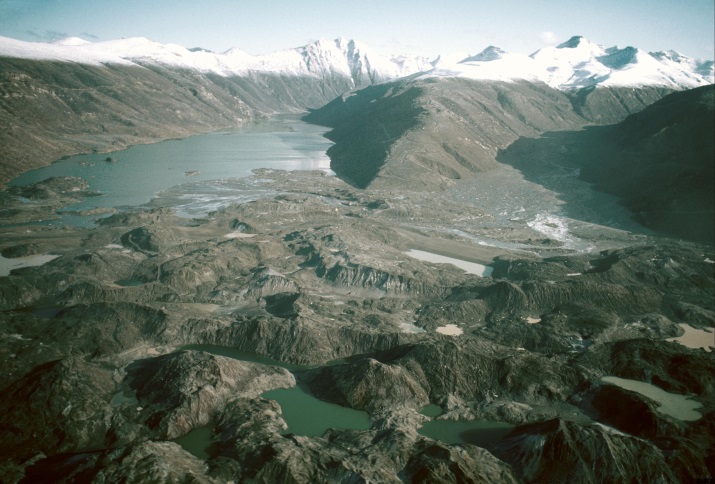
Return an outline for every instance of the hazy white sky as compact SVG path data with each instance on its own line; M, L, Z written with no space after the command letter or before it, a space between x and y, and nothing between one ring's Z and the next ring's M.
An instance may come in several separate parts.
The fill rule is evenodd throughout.
M320 38L332 39L341 36L361 41L386 54L412 53L433 57L439 54L455 52L475 53L492 44L509 51L528 54L550 43L563 42L573 35L580 35L605 46L633 46L649 51L673 49L690 56L713 59L715 38L715 0L491 0L487 2L476 0L408 1L362 0L347 2L336 0L53 0L0 0L0 35L31 41L47 41L69 36L79 36L91 41L141 36L164 43L176 43L190 48L198 46L220 52L236 46L254 55L303 45Z

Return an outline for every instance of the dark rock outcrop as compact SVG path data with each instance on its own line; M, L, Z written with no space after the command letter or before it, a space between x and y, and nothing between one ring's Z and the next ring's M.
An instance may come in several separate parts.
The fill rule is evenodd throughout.
M669 468L661 451L652 443L597 424L585 425L556 419L550 421L520 427L492 450L496 456L511 464L518 478L526 482L629 482L633 479L645 482L679 482L679 477Z
M50 456L57 453L102 448L111 412L106 406L115 387L112 372L98 364L85 362L82 358L73 357L41 365L3 390L3 397L0 401L0 426L3 437L0 441L0 454L6 459L26 460L40 452Z
M183 351L134 363L127 369L130 380L129 385L136 393L137 398L142 407L141 416L151 430L163 439L172 439L183 435L195 428L205 426L213 419L228 401L240 397L255 396L271 389L295 385L294 377L286 370L232 359L195 351Z
M26 469L24 482L41 483L76 482L168 482L216 483L218 481L207 475L208 471L206 464L183 449L177 444L169 442L156 442L148 441L121 448L102 452L53 456L39 461Z

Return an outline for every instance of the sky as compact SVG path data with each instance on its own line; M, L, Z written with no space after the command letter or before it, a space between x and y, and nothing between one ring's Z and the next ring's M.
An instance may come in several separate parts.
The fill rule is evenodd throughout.
M97 41L141 36L162 43L175 43L188 48L202 47L219 53L235 47L255 55L301 46L321 38L333 39L341 36L363 42L382 54L416 54L431 58L456 52L474 54L491 45L513 52L529 54L542 47L563 42L576 34L607 47L634 46L647 51L674 50L694 58L713 59L715 39L715 0L489 0L423 0L363 0L351 2L336 0L52 0L0 0L0 35L28 41L45 42L71 36Z

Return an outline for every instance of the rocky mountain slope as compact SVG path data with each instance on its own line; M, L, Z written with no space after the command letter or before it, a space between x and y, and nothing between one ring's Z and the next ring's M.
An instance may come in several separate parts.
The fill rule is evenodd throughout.
M600 149L583 155L581 178L594 184L596 188L618 195L643 225L685 238L710 243L715 242L715 138L715 87L711 85L684 92L674 93L606 131L596 142Z
M305 120L334 128L326 136L337 143L329 150L332 170L358 187L400 185L432 188L449 185L450 181L471 176L497 167L496 155L520 137L536 137L547 131L570 130L594 123L616 122L658 100L671 91L663 87L653 86L635 90L628 88L600 88L566 92L554 89L543 83L491 81L456 78L423 78L419 77L367 88L336 99L324 107L306 116Z
M519 168L528 178L559 192L558 182L550 175L559 170L579 170L581 179L593 183L595 188L619 196L639 223L663 233L710 244L715 243L715 184L715 144L712 134L715 130L715 88L711 85L669 95L618 124L602 127L590 127L580 131L551 132L540 137L520 139L498 154L497 160Z

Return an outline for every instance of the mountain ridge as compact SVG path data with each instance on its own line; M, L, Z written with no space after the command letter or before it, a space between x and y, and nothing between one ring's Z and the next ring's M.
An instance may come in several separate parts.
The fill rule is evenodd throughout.
M433 70L422 75L426 77L462 77L471 79L513 82L518 80L541 81L554 88L566 91L594 87L626 87L661 86L676 89L692 88L714 83L713 61L694 59L674 51L649 53L632 46L605 48L580 36L576 36L557 46L544 47L529 55L511 53L491 45L480 53L465 58L456 63L437 62Z
M351 76L356 87L407 75L431 68L428 59L415 56L395 56L394 59L376 54L367 46L356 41L343 38L332 40L321 39L301 47L283 50L264 55L254 56L235 47L220 54L197 48L191 50L175 44L163 44L139 37L93 43L77 38L69 38L53 43L35 43L0 37L0 57L69 62L98 66L110 64L133 66L145 66L154 65L192 70L207 74L217 74L225 77L246 76L254 73L322 77L328 72L337 72Z
M605 48L580 36L575 36L558 46L543 47L529 55L508 52L496 46L489 46L478 54L467 56L455 61L455 56L441 56L433 60L420 56L397 55L387 56L378 54L366 45L354 40L342 38L331 40L321 39L303 46L255 56L236 48L217 53L198 48L188 49L175 44L163 44L139 37L93 43L76 37L64 39L51 43L35 43L0 37L0 56L40 60L52 60L93 65L117 64L146 66L156 65L193 70L228 77L264 73L298 76L321 76L328 72L346 74L352 78L356 88L420 73L426 77L458 77L505 81L518 80L541 81L556 89L569 90L595 86L629 86L656 85L679 89L693 88L715 82L713 61L694 59L674 51L648 53L633 46Z

